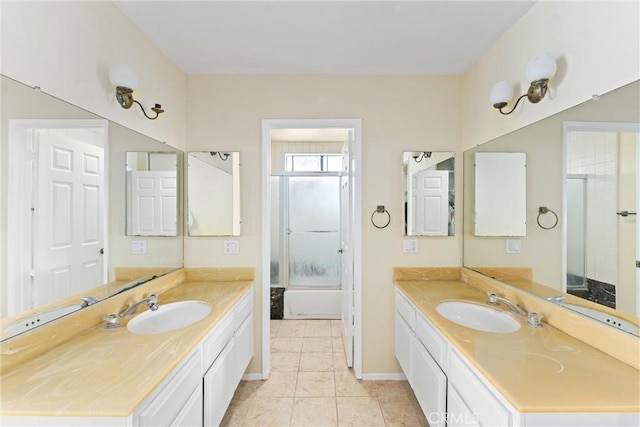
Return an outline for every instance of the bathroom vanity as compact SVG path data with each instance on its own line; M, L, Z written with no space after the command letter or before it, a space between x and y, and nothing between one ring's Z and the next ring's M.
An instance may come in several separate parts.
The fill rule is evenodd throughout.
M159 306L177 301L202 301L211 305L211 311L204 319L189 326L165 333L135 334L127 329L126 324L114 329L105 329L101 324L84 331L65 343L2 372L1 425L96 426L216 426L220 424L235 391L254 353L253 320L253 280L217 281L199 277L190 277L181 270L182 278L178 284L159 294ZM21 351L20 346L3 343L3 356L12 351ZM127 301L137 300L137 296Z
M639 371L547 324L540 328L528 327L524 316L514 316L521 326L516 332L504 333L485 332L462 326L440 315L436 307L440 302L459 301L486 306L486 293L460 280L395 280L395 354L431 426L478 426L482 425L509 426L586 426L637 425L640 410Z

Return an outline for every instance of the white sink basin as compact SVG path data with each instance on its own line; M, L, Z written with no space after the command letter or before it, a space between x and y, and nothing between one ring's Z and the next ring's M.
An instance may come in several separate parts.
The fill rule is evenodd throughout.
M488 307L470 303L454 301L439 303L436 308L437 312L449 320L466 327L487 332L503 333L514 332L520 329L521 325L508 314Z
M159 306L157 311L153 311L149 310L136 316L128 323L127 328L131 332L139 334L155 334L167 332L179 329L193 324L201 320L211 312L211 305L201 301L182 301Z

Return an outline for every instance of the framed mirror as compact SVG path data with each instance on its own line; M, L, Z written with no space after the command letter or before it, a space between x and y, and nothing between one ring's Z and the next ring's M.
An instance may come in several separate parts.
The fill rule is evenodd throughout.
M404 211L403 220L405 236L453 236L455 232L455 179L454 152L412 151L403 153L402 171L403 175L403 193Z
M188 208L186 225L189 236L240 236L240 152L204 151L187 152L187 186Z
M127 211L126 234L130 236L177 236L178 193L178 154L171 152L158 152L136 151L126 153L126 183Z
M626 135L631 127L640 127L640 81L632 83L472 149L464 152L464 218L473 218L474 196L474 158L478 152L526 152L527 164L526 203L526 235L516 239L493 236L475 236L473 221L464 220L463 265L593 318L598 318L609 324L625 324L625 332L638 334L640 306L640 270L634 264L640 257L637 215L617 215L623 211L636 212L638 187L638 134ZM592 192L589 203L595 204L599 211L590 213L586 226L575 221L585 216L576 213L577 201L584 203L587 192ZM591 180L592 189L576 196L573 179ZM577 122L588 122L590 127L600 127L600 134L585 135L584 130L570 126ZM602 231L609 236L617 235L621 227L625 227L616 244L602 238ZM629 194L636 195L636 201L623 203L618 199ZM627 249L621 250L617 246L626 240ZM615 135L602 135L604 128ZM576 133L568 136L567 129ZM604 161L596 161L601 154ZM588 141L594 138L599 142Z
M174 165L182 160L181 151L4 76L0 76L1 109L0 114L0 221L3 231L0 235L0 338L4 340L92 304L145 281L183 266L183 240L181 236L140 238L126 235L126 172L125 168L127 151L166 153L176 159ZM142 240L145 246L145 253L133 253L132 249Z

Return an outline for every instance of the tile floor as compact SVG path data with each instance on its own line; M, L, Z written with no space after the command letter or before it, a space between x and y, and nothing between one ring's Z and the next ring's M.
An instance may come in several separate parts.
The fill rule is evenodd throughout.
M331 320L271 320L271 377L265 381L242 381L222 422L222 426L305 426L398 426L414 427L429 426L407 381L359 381L346 365L339 321Z

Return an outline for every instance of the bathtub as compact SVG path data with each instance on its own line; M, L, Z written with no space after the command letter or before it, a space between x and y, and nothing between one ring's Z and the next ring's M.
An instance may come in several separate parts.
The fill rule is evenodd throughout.
M284 319L341 319L341 312L342 290L293 289L284 291Z

